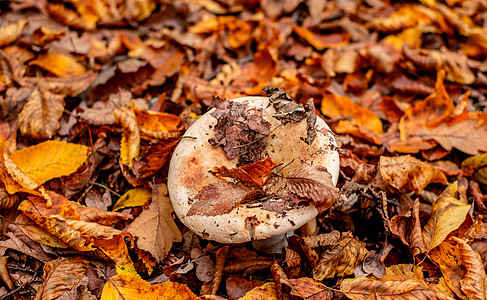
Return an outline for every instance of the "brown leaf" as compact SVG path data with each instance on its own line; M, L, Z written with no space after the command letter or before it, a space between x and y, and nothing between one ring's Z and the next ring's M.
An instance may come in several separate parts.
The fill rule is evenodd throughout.
M153 185L152 201L147 210L145 210L127 227L127 231L138 238L137 243L138 248L142 249L149 252L159 261L165 258L171 249L173 242L181 242L182 236L172 216L173 208L167 193L167 187L164 185Z
M261 281L257 279L251 279L250 281L245 279L241 277L233 276L229 276L226 280L226 288L227 294L230 300L237 300L242 298L246 293L254 288L262 285Z
M93 83L98 74L90 70L80 75L75 76L67 78L65 77L58 78L54 77L28 77L24 78L26 83L39 86L41 89L48 90L55 94L59 94L73 97L79 95L84 91Z
M35 139L50 139L60 127L59 119L60 119L64 111L64 96L52 93L46 90L39 89L35 89L30 96L19 115L19 127L23 135L31 137Z
M325 168L320 166L314 167L308 164L304 163L291 171L289 173L284 179L286 184L287 189L298 196L311 199L313 203L317 208L320 213L331 207L340 196L339 189L333 185L331 174Z
M261 160L254 163L245 165L237 168L233 168L229 169L225 166L213 168L212 172L214 175L234 178L246 183L251 183L261 187L263 186L269 177L272 170L276 165L271 158L266 158L265 160Z
M409 155L404 156L394 157L380 156L379 170L384 180L397 189L405 188L406 190L413 191L418 194L428 185L431 183L436 183L447 184L447 178L440 170L429 164L421 161Z
M313 279L320 281L326 278L332 278L336 276L343 276L352 274L354 272L354 268L365 258L368 252L364 243L357 240L349 235L344 234L338 242L329 250L323 252L318 263L313 269Z
M48 299L55 299L61 296L75 286L79 282L86 272L89 264L87 260L77 257L71 258L61 258L48 262L44 265L43 284L36 293L35 300Z
M450 126L444 123L437 127L429 129L430 128L422 128L416 131L416 134L424 139L433 139L439 143L443 148L450 151L453 147L467 154L475 155L481 152L487 151L487 130L484 124L480 125L478 121L473 119L469 119L461 122L456 123Z

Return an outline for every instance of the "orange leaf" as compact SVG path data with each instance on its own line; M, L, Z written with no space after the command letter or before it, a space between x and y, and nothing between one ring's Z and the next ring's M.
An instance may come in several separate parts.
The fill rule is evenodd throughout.
M344 119L346 120L340 120L335 130L338 133L347 133L364 138L377 144L381 144L380 136L383 132L382 122L376 114L371 111L356 104L349 98L330 94L323 95L323 100L321 104L321 111L324 115L334 119ZM346 119L351 117L351 120Z
M299 26L294 26L293 30L296 34L302 38L317 50L319 51L323 50L327 48L338 48L344 46L349 43L350 35L347 33L340 33L322 34L314 33L309 30Z
M7 45L14 41L21 35L25 25L27 22L27 20L23 19L15 23L13 23L0 27L0 47L6 46Z
M128 300L151 299L161 299L184 300L195 300L199 298L185 285L175 282L169 281L159 284L152 285L139 277L139 276L127 273L121 273L110 278L105 285L101 296L101 300Z
M29 65L35 65L44 69L50 72L59 77L72 77L84 74L85 72L85 67L78 63L73 57L61 54L47 53L48 54L41 55L34 60L29 62Z
M265 158L267 159L250 164L236 168L229 169L225 166L213 168L212 174L213 173L218 176L229 177L237 179L243 182L255 184L261 187L263 186L269 177L272 170L276 165L271 158Z

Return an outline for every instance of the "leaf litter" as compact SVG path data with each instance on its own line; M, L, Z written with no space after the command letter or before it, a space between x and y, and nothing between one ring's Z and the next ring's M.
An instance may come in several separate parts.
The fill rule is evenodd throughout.
M485 238L487 122L486 74L487 36L483 6L472 1L368 2L312 1L139 1L99 2L13 1L2 5L0 31L0 133L1 157L0 180L2 293L15 298L51 299L56 298L120 299L160 297L179 299L278 299L393 299L400 295L428 299L485 299L487 255ZM314 225L294 233L282 255L256 254L250 245L223 245L196 237L172 213L164 188L171 154L188 126L210 108L218 120L212 145L223 148L228 158L239 161L235 168L213 166L214 176L224 177L227 183L204 187L197 196L207 215L218 215L242 205L261 205L264 209L284 213L290 205L314 204L321 212ZM244 95L269 96L281 124L306 120L307 135L300 138L311 146L316 136L316 117L325 117L340 144L341 176L335 189L328 171L302 163L281 175L279 167L262 155L262 150L273 130L256 109L250 115L243 104L226 101ZM238 193L226 204L214 197L237 186ZM277 198L286 199L284 205L270 201Z

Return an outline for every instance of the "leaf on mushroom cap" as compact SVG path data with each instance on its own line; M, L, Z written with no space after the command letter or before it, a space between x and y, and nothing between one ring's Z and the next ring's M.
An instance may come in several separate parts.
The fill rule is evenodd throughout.
M241 167L228 169L228 168L224 166L220 167L215 167L211 172L215 175L225 177L229 177L237 179L245 183L251 183L261 187L263 186L269 177L272 170L276 165L271 158L267 158L264 160L262 160L255 163L246 165Z
M306 163L304 163L292 170L291 170L287 176L282 177L271 183L266 187L270 192L274 191L277 192L282 189L286 189L300 197L308 198L312 200L313 203L320 213L331 207L340 196L339 189L333 185L331 174L322 166L316 166L314 167Z
M207 141L214 147L222 146L228 158L233 159L238 157L239 165L243 165L256 162L261 159L261 153L266 143L266 138L270 132L270 125L262 116L262 109L258 109L252 110L252 115L247 109L247 104L230 101L224 101L218 97L213 99L212 105L216 109L210 114L219 121L214 128L215 136Z

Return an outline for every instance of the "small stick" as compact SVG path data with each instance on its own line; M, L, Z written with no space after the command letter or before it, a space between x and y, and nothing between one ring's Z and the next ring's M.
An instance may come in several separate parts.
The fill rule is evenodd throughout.
M227 253L229 249L228 245L221 247L217 252L216 256L215 271L214 276L212 282L211 293L209 294L214 295L217 293L222 279L225 262Z

